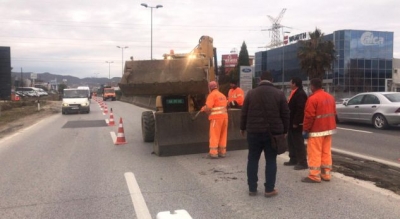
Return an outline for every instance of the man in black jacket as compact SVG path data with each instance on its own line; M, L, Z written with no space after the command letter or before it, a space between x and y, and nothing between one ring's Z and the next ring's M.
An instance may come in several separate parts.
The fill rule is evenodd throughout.
M304 113L305 105L307 100L307 96L304 90L303 91L302 80L298 77L293 77L291 80L291 87L292 91L288 99L288 103L290 111L290 119L288 135L288 143L289 155L290 159L288 162L284 162L284 165L289 166L294 166L294 169L297 170L307 169L308 167L307 163L306 150L304 143L304 139L302 135L302 125L304 117Z
M240 127L242 136L244 136L247 130L247 139L249 150L247 168L247 174L249 190L249 195L254 196L257 194L258 170L259 159L263 150L266 161L265 174L265 182L264 184L265 190L264 197L272 197L278 194L275 187L277 168L276 159L277 153L271 146L271 138L269 134L269 130L273 135L282 134L286 134L288 131L290 115L286 98L283 92L272 85L272 76L270 72L264 72L261 76L261 81L258 87L249 91L246 96L242 109Z

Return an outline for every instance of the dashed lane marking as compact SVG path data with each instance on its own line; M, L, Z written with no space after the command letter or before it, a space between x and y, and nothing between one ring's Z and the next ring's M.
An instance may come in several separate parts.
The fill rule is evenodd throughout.
M365 133L374 133L372 132L366 131L353 129L343 128L337 127L337 129L345 130L350 131L360 132Z
M112 142L115 143L117 138L116 134L114 133L116 132L110 132L112 138Z
M136 213L136 217L139 219L151 219L151 215L149 211L145 201L138 184L134 175L132 172L126 172L124 175L127 183L132 202Z

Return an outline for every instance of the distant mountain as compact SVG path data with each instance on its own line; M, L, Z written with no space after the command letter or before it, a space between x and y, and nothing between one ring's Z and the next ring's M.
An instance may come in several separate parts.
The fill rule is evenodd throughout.
M77 77L66 75L60 75L52 74L47 72L45 73L37 73L37 82L42 82L46 83L52 81L56 79L58 83L63 83L63 79L67 81L65 82L68 86L73 87L87 85L91 87L96 87L100 85L101 84L109 84L111 80L114 84L118 84L121 79L121 77L115 77L110 80L107 78L101 78L89 77L81 79ZM18 81L21 76L21 73L16 72L12 72L11 77ZM31 75L31 72L24 72L23 71L22 76L24 80L29 79L30 79Z

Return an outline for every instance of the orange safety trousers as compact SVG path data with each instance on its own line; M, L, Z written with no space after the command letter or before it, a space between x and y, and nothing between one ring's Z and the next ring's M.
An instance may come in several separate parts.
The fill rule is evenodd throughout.
M321 181L321 178L325 180L330 180L331 178L332 162L331 147L332 139L332 135L326 135L328 136L316 137L311 137L308 139L307 148L308 161L309 171L309 178L315 181Z
M210 126L209 137L210 135L209 144L209 150L210 148L209 154L214 157L220 155L224 156L226 153L227 138L228 120L227 118L222 118L220 119L214 119L210 120Z

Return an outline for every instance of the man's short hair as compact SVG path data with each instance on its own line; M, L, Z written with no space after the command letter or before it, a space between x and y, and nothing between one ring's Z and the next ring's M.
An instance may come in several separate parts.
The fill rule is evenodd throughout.
M261 80L267 80L272 82L273 76L272 78L272 74L268 71L264 71L264 73L263 71L260 77Z
M301 88L302 88L302 79L298 77L292 77L291 79L292 83L296 85L296 87Z
M314 78L310 80L310 85L311 85L316 89L321 89L322 87L322 83L321 79L317 78Z

